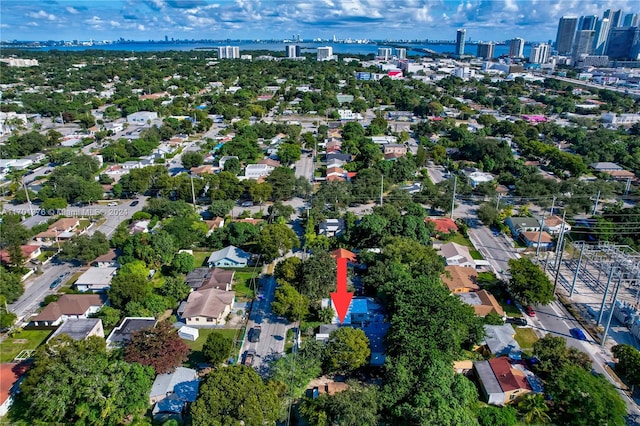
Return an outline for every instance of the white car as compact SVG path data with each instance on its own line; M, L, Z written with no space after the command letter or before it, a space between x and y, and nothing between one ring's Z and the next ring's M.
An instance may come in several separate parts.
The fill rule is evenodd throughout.
M118 206L118 203L116 202L111 202L107 204L109 205L107 206L111 207Z

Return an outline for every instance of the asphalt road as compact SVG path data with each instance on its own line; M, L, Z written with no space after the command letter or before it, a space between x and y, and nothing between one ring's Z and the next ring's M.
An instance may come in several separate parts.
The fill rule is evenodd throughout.
M500 276L504 277L509 269L508 262L511 259L518 259L520 256L516 251L511 240L503 235L495 236L493 232L488 227L480 225L478 220L471 219L467 221L469 225L468 234L474 246L491 265L495 273Z
M9 311L15 313L20 320L29 316L37 310L45 296L56 293L56 290L49 287L54 280L66 272L71 272L65 278L58 288L71 277L71 273L75 272L77 268L75 268L70 264L64 263L62 264L49 264L42 266L43 274L34 278L28 279L25 283L25 290L22 296L15 302L9 305Z
M246 351L252 349L256 351L256 357L252 366L257 369L261 375L265 376L268 372L268 363L272 360L277 358L284 353L284 349L288 322L284 318L280 318L271 312L271 304L274 298L274 294L276 286L276 282L275 278L262 276L260 280L260 289L264 299L255 301L247 327L247 336L241 349L242 360ZM250 330L257 325L261 326L261 333L259 342L251 343L248 339Z
M313 174L314 170L313 163L313 158L308 156L308 154L303 152L301 158L295 164L295 177L305 177L310 183L313 179Z

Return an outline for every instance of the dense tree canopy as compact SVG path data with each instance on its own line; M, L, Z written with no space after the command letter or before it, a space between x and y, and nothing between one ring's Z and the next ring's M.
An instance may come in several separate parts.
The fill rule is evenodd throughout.
M509 265L510 271L509 288L512 294L522 303L526 305L531 304L540 304L545 305L550 303L554 300L553 285L547 275L535 264L529 258L521 258L519 259L509 259Z
M136 362L142 365L153 367L157 374L162 374L172 372L186 360L190 350L179 336L176 329L167 321L162 321L152 328L135 331L132 335L130 340L125 347L125 360L129 362Z

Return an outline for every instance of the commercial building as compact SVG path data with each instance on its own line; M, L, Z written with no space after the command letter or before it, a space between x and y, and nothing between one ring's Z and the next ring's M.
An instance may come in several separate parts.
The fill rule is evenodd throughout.
M604 12L603 17L605 19L609 19L611 27L612 28L614 28L622 26L623 22L623 15L622 10L614 10L608 9Z
M396 53L397 59L401 60L405 60L407 57L405 48L396 48Z
M509 56L511 57L518 58L522 58L523 56L525 40L521 38L515 38L510 41L509 50Z
M574 44L572 51L572 56L575 62L580 56L580 55L587 54L587 55L591 53L594 38L595 38L595 30L581 30L576 33Z
M543 64L548 62L551 54L551 46L545 43L543 43L536 46L532 47L530 54L529 61L530 63L539 64Z
M624 17L622 26L626 27L629 26L638 26L640 23L640 16L639 14L629 13L631 14L626 14Z
M595 32L593 48L593 52L597 55L602 55L605 53L610 27L610 20L606 18L597 21Z
M386 61L391 59L392 57L392 49L390 48L378 48L377 53L377 58L380 60L384 60Z
M317 61L325 61L334 60L333 50L331 46L327 46L323 47L318 47L317 52Z
M464 55L465 43L466 33L466 29L458 29L456 35L456 46L455 53L458 57Z
M616 28L612 28L609 34L606 49L606 54L611 60L625 59L636 60L638 56L638 48L640 45L640 28L636 27L618 27Z
M286 57L289 58L299 58L301 55L301 49L299 45L287 45L285 49Z
M556 42L556 49L559 55L567 55L571 53L571 51L578 22L578 17L562 17L559 22L557 33Z
M239 59L240 55L239 46L222 46L218 47L218 59Z
M494 55L494 51L495 47L494 43L490 42L488 43L479 43L477 46L477 56L478 58L482 58L488 60L492 59Z
M589 15L591 16L581 16L579 19L577 30L579 31L584 30L595 30L596 25L598 20L597 16L593 15Z

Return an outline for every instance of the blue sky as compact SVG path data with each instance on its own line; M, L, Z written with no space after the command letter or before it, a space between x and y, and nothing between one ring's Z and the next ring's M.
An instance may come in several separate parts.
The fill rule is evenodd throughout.
M299 33L303 39L322 37L386 39L454 39L456 28L467 27L467 36L475 40L503 40L518 36L528 40L541 41L555 38L558 20L563 15L601 15L606 8L621 9L626 13L640 12L640 2L636 0L609 0L603 1L571 0L292 0L2 0L0 4L0 38L4 40L89 40L114 40L120 38L139 40L162 39L165 35L179 39L283 39Z

